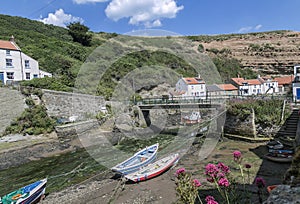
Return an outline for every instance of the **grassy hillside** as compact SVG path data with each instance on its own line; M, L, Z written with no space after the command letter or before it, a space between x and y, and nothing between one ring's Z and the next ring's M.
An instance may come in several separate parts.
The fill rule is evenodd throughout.
M90 32L92 35L92 41L91 46L87 47L73 41L67 29L51 25L46 25L41 22L31 20L23 18L4 15L0 15L0 39L7 40L12 34L15 38L16 42L24 53L39 61L40 69L50 72L54 75L54 79L37 79L24 82L23 85L59 90L70 91L74 85L78 73L81 66L96 47L105 43L109 39L118 35L114 33L104 33L106 32L96 33ZM134 69L145 65L149 66L154 65L165 66L172 69L180 75L187 76L195 76L195 71L192 71L191 65L182 59L171 54L147 50L143 52L128 54L115 62L97 85L97 93L108 97L111 96L112 91L119 80L121 78ZM251 70L245 71L241 69L241 64L237 60L230 58L223 57L213 60L220 74L225 80L229 77L233 77L240 73L252 76ZM205 36L208 41L215 40L215 36ZM193 37L188 37L194 40Z

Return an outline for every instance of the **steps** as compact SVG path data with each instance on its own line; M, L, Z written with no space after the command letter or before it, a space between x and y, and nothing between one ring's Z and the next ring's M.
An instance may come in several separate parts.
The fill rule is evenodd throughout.
M6 127L10 124L12 120L21 115L25 108L25 105L24 98L20 92L16 90L14 90L7 88L1 88L0 86L0 135L2 134Z
M280 139L278 140L284 144L284 145L293 146L293 143L295 139L297 133L297 129L299 117L299 109L293 109L293 110L289 118L287 118L285 123L284 128L278 131L277 136Z

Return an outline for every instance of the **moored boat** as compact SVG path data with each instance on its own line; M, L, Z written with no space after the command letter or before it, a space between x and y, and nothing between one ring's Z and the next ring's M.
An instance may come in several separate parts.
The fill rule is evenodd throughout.
M272 161L282 163L287 163L292 162L293 158L293 155L291 154L279 154L269 153L264 156L264 157L269 160Z
M268 148L273 149L277 149L275 150L281 149L285 146L279 141L273 140L274 141L269 141L267 144Z
M150 179L159 175L163 173L169 169L177 163L179 159L179 154L176 153L169 156L163 158L159 160L144 167L138 171L127 175L124 177L134 182L144 181Z
M138 170L142 167L154 161L156 157L159 145L158 143L151 146L145 148L134 154L133 156L119 164L118 164L111 169L113 171L121 174L126 175L130 173L134 172Z
M46 188L47 179L43 179L38 181L21 188L6 195L1 198L0 199L0 204L30 204L34 203L38 201L44 196Z
M201 117L200 112L193 111L189 116L182 117L181 119L181 123L185 125L188 125L197 124L201 122Z

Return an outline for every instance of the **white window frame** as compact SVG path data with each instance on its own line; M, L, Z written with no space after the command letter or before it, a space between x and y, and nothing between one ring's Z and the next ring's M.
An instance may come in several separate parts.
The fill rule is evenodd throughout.
M25 74L25 78L26 80L30 80L31 78L31 74L27 72ZM26 76L30 75L29 76L29 77Z
M13 67L13 59L7 58L6 59L6 67L11 67L9 68Z
M11 56L10 50L6 50L6 56Z
M8 80L13 80L14 78L14 72L7 72L6 75Z
M30 61L29 60L25 60L24 65L25 63L25 69L30 69Z

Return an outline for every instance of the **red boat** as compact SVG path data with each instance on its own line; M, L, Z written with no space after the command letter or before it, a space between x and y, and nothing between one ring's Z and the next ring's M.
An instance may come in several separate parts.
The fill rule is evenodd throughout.
M138 171L127 175L124 177L134 182L144 181L150 179L159 175L163 173L169 169L177 163L179 159L179 154L176 153L176 154L171 155L163 158L142 168Z

